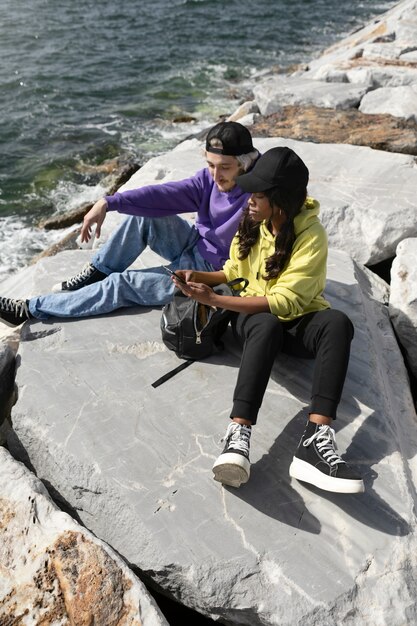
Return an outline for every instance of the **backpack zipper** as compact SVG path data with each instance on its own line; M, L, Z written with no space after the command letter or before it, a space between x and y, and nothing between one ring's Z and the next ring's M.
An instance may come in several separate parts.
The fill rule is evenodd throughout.
M194 315L194 326L196 337L195 343L197 344L201 344L202 343L201 339L201 335L204 330L208 325L210 322L211 318L213 315L214 311L213 307L210 307L208 313L207 321L205 325L199 330L197 328L197 321L198 307L196 307Z

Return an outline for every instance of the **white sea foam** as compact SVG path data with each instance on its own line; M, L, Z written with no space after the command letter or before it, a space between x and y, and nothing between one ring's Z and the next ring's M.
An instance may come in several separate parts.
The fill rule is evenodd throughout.
M56 243L74 228L48 231L30 226L17 216L9 217L0 217L0 281L5 279L25 266L35 256L48 247Z

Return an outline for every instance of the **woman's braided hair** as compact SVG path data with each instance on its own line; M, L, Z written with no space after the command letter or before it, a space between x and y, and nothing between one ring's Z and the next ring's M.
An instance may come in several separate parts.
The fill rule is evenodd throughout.
M290 190L280 187L275 187L264 192L269 201L271 207L278 207L286 214L286 219L275 239L275 252L267 259L265 264L266 274L263 278L269 280L277 277L284 268L291 254L293 244L295 239L294 224L295 217L299 214L306 199L307 191L305 187L295 187ZM250 250L257 240L259 235L260 223L251 218L248 207L243 211L243 217L239 225L237 234L238 240L239 259L243 261L249 254Z

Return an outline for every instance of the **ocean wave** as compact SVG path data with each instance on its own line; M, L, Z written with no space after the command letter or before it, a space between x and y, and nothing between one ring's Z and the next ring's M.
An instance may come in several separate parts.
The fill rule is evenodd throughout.
M30 226L21 218L14 216L0 217L0 282L24 267L30 262L30 259L34 257L50 246L58 242L67 234L73 230L74 227L57 231L48 231Z

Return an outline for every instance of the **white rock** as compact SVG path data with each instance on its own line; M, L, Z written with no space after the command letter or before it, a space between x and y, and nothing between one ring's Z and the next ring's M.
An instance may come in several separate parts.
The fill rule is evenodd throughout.
M416 44L417 20L417 6L415 0L404 0L385 13L374 20L363 28L354 32L332 46L317 58L309 63L310 72L314 72L321 66L330 64L340 68L347 65L353 60L359 61L364 51L369 45L378 44L382 41L388 42L383 44L390 46L392 41L394 46L404 50Z
M368 86L353 85L346 83L335 83L285 76L275 76L260 83L254 87L253 92L262 115L267 115L277 112L287 105L295 105L314 106L327 108L344 109L356 107L368 89Z
M406 351L407 359L414 376L417 378L417 238L404 239L398 246L396 257L393 262L391 270L391 291L389 305L391 319L400 342Z
M412 68L397 66L378 65L370 66L365 65L360 67L360 65L351 69L346 69L346 75L349 82L354 83L366 84L373 88L396 87L412 85L417 83L417 68Z
M385 87L371 91L364 96L359 107L360 112L371 114L380 113L390 114L394 116L417 122L417 83L411 86L395 87Z
M397 60L404 51L404 47L400 46L396 41L388 43L370 43L364 46L363 51L362 58L366 59L379 60Z
M50 498L43 484L20 463L14 460L4 448L0 447L0 511L1 515L0 534L0 623L27 626L46 623L55 626L66 624L112 626L168 626L167 622L142 583L137 579L118 555L102 541L77 523L67 514L59 510Z

